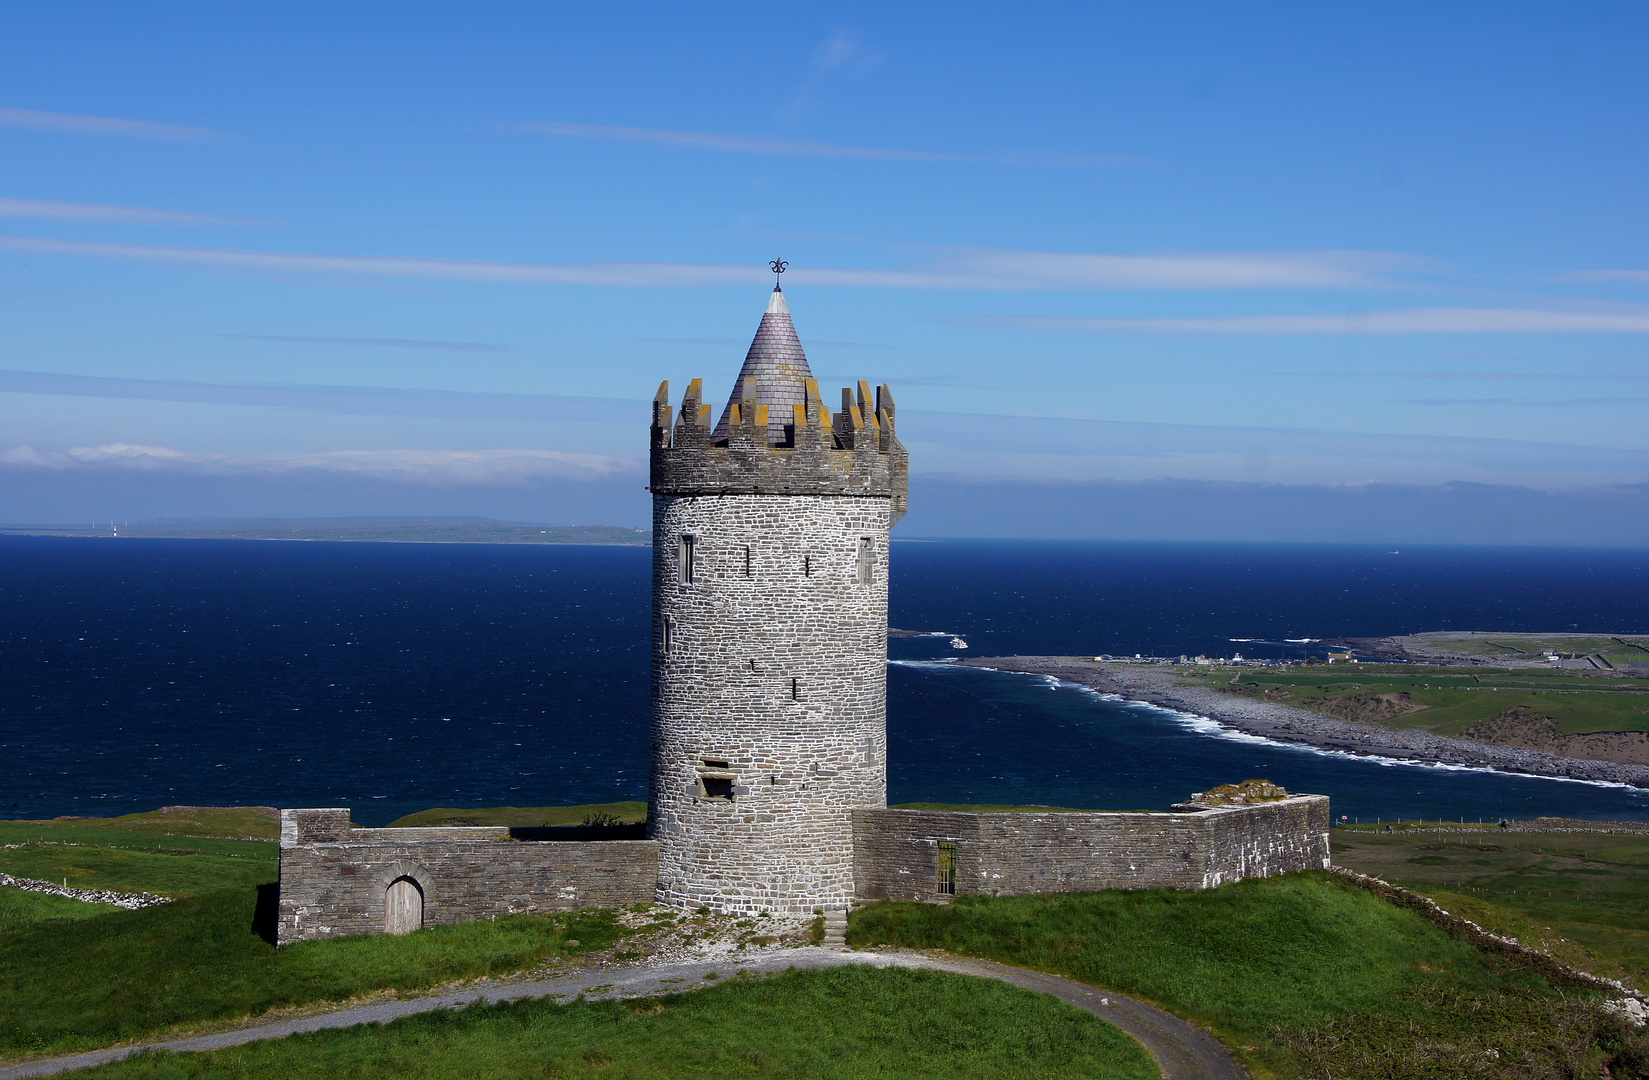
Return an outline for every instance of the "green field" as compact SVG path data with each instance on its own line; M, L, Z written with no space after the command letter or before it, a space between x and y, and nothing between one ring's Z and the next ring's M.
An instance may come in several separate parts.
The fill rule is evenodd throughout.
M1539 660L1543 652L1550 650L1564 657L1600 656L1612 665L1649 664L1649 638L1634 635L1508 634L1451 635L1444 633L1415 635L1416 640L1430 647L1482 657Z
M44 821L0 821L0 843L16 842L8 837L26 834L29 826L43 826L51 830L71 829L159 836L179 836L209 838L233 838L274 841L278 839L278 816L271 807L200 807L178 806L160 810L106 818L61 817Z
M1499 958L1478 951L1417 916L1321 872L1233 884L1203 892L1139 891L1001 898L963 896L947 907L905 902L876 904L853 912L848 939L858 947L881 945L942 949L1045 970L1145 998L1210 1029L1243 1057L1257 1076L1475 1077L1596 1075L1603 1058L1649 1053L1649 1046L1629 1042L1621 1025L1573 989L1561 991ZM1588 1072L1568 1072L1566 1062L1576 1048ZM1546 1034L1561 1029L1573 1036L1564 1046L1553 1046ZM1636 1075L1622 1058L1614 1075ZM1338 1034L1326 1043L1318 1035L1327 1025Z
M1576 966L1644 988L1649 986L1649 836L1572 833L1460 833L1443 827L1414 828L1402 826L1388 834L1383 825L1337 826L1332 835L1334 863L1429 894L1448 910L1536 947L1545 948Z
M1563 671L1471 669L1401 665L1350 664L1329 666L1299 666L1275 670L1223 668L1181 674L1229 693L1291 705L1345 720L1393 728L1419 728L1454 737L1517 708L1552 718L1561 734L1649 731L1649 679L1594 678Z
M81 1050L160 1033L177 1026L236 1019L280 1007L349 999L374 992L419 990L460 980L515 972L543 961L611 946L625 935L614 912L589 910L562 915L523 915L453 927L428 928L406 936L370 935L292 944L277 950L271 942L273 891L253 887L205 894L165 905L68 922L44 922L0 935L0 1056Z
M0 887L0 935L42 922L88 918L111 913L110 905L84 902L51 895L24 891L14 888Z
M457 825L531 827L580 825L593 816L608 815L623 823L637 823L646 821L649 804L638 801L624 801L614 803L543 807L434 808L400 818L390 823L390 827L432 827Z
M1100 1080L1155 1080L1159 1071L1140 1047L1109 1024L1052 998L991 981L933 972L854 967L731 980L693 993L630 1002L520 1003L414 1016L380 1027L328 1031L211 1053L144 1058L90 1070L87 1077L153 1080L227 1076L329 1080L341 1076L536 1078L600 1077L604 1080L686 1080L690 1078L992 1078L1094 1077Z

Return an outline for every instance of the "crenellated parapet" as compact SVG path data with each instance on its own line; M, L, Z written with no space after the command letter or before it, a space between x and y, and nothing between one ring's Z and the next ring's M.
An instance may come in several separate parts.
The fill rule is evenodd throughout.
M892 500L891 519L895 523L905 514L908 500L908 453L896 437L896 409L890 387L883 385L872 395L868 381L842 390L842 409L834 414L822 403L816 379L805 378L804 404L762 405L758 378L746 377L726 409L725 434L711 425L712 408L703 401L702 379L691 380L677 412L670 403L668 381L661 383L653 404L650 490L656 495L760 494L883 497Z

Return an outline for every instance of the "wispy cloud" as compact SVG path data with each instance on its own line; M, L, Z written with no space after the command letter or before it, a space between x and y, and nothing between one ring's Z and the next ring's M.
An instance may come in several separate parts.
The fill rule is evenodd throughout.
M1591 374L1558 372L1540 373L1422 372L1295 372L1269 371L1245 373L1251 375L1284 377L1294 379L1383 379L1461 381L1516 382L1534 381L1547 382L1649 382L1649 375Z
M679 287L762 282L770 275L761 267L642 262L604 262L545 264L387 256L299 254L243 250L85 242L0 235L0 249L80 257L298 273L477 282L636 287Z
M792 267L788 281L809 286L884 289L995 291L1205 290L1366 287L1385 284L1384 274L1423 263L1414 257L1382 252L1318 251L1117 255L959 249L942 252L927 269ZM329 255L92 242L0 235L0 249L65 256L319 275L338 275L477 282L583 286L676 288L765 283L769 275L762 265L641 262L524 263L392 256ZM1243 320L1097 320L1057 319L975 319L972 324L1095 333L1346 332L1317 330L1228 330L1208 325L1215 322L1246 325ZM1342 321L1365 316L1265 316L1269 319Z
M1649 284L1649 270L1600 270L1598 271L1580 271L1568 275L1569 280L1590 281L1627 281L1643 284Z
M120 137L179 142L200 142L219 138L219 132L206 128L149 121L59 113L0 107L0 127L6 127L85 135Z
M1001 329L1080 334L1165 336L1188 335L1307 335L1517 333L1649 333L1649 308L1598 310L1562 310L1506 308L1453 308L1437 307L1345 312L1334 314L1255 315L1218 317L1162 318L996 317L965 317L954 320L957 325Z
M9 198L0 197L0 218L76 221L147 225L256 225L265 223L252 220L139 207Z
M722 152L793 157L847 159L869 161L1015 165L1052 167L1067 166L1133 166L1151 164L1150 159L1123 155L1064 154L1021 150L1006 150L977 153L958 153L855 146L732 134L584 124L554 121L536 121L517 124L519 130L558 137L638 143Z
M224 384L174 380L120 378L0 369L0 393L11 393L298 409L306 411L359 416L401 416L461 420L512 420L516 421L637 424L644 421L647 406L645 400L528 394L482 393L384 387L275 384Z
M241 334L222 334L215 336L233 339L317 345L397 348L441 351L502 353L513 351L509 346L488 343L389 338L357 337L321 337Z
M643 459L531 449L347 451L257 455L196 454L165 447L115 443L93 447L77 447L61 452L23 446L0 453L0 469L60 472L82 470L161 472L219 476L340 475L410 484L449 487L522 485L551 480L599 481L640 475L644 470Z
M1384 276L1396 271L1423 267L1424 259L1396 253L1348 250L1314 250L1267 252L1177 252L1134 254L1092 254L983 249L961 249L942 254L938 260L941 274L951 280L972 282L974 288L1082 291L1093 289L1254 289L1311 287L1367 287L1386 283Z
M1591 397L1585 398L1542 399L1488 398L1430 398L1400 399L1398 403L1419 406L1510 406L1540 408L1563 408L1649 404L1649 397Z

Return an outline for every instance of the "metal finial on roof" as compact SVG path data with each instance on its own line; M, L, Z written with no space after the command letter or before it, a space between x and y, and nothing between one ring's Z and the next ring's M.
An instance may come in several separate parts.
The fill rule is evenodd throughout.
M788 267L788 263L781 258L770 261L768 264L775 274L775 288L778 288L778 275L782 275Z

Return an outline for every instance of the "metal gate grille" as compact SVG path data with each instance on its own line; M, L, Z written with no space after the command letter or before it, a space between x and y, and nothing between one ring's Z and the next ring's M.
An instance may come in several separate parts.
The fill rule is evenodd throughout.
M937 891L943 895L956 895L956 843L952 841L941 841L937 843L938 866L938 874Z

